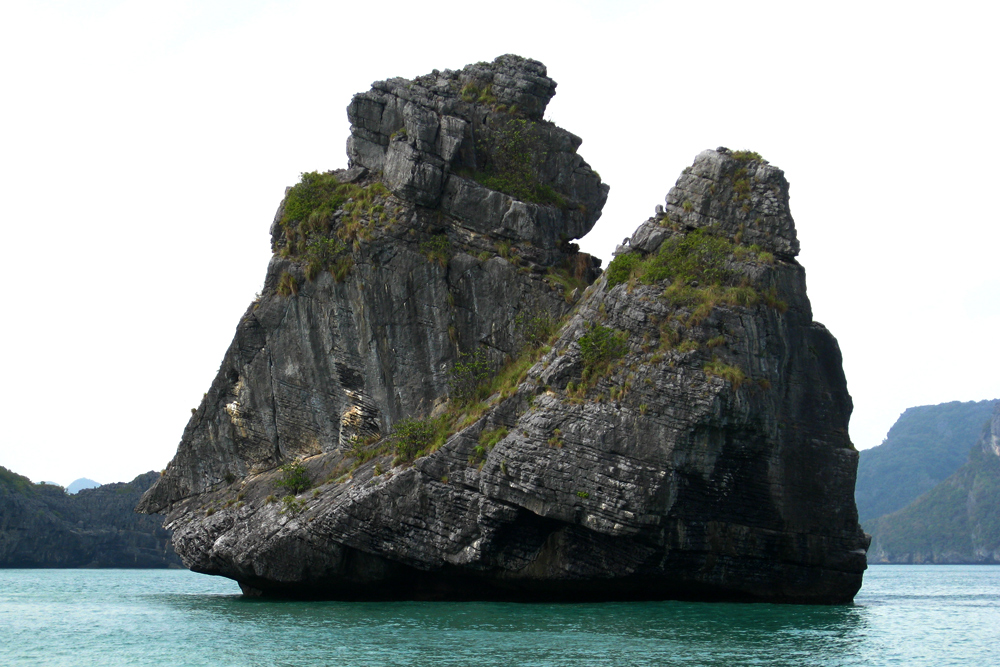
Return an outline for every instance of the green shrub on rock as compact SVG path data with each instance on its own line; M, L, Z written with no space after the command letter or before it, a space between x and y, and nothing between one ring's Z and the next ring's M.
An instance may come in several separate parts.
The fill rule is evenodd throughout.
M607 284L609 289L617 285L628 281L635 269L641 264L643 260L642 256L634 252L631 252L617 255L609 264L605 273Z
M760 154L754 151L739 150L731 152L731 157L741 162L756 161L767 163Z
M599 325L595 325L578 340L585 369L592 369L622 357L628 351L627 344L627 333Z
M459 359L448 373L449 395L451 400L461 403L475 398L480 389L484 384L494 373L494 368L485 349L479 348L468 354L462 354Z
M275 486L286 489L292 494L298 494L306 490L311 487L312 482L304 465L300 462L286 463L278 468L281 474L280 478L275 484Z
M540 310L531 313L522 311L515 317L514 326L518 336L525 346L536 347L547 342L556 329L556 322L549 313Z
M322 271L334 267L338 260L338 256L343 254L347 249L346 245L338 239L332 238L325 238L314 241L306 246L305 257L307 262L306 273L306 278L311 281Z
M285 239L276 243L275 250L285 257L301 259L307 263L305 274L308 280L314 280L322 270L330 270L336 278L337 274L345 275L352 265L346 262L345 258L350 249L359 250L362 241L372 240L378 226L393 224L396 218L385 209L390 193L384 185L377 181L367 186L339 182L333 173L308 172L302 174L301 182L289 189L283 204L282 216L279 222Z
M437 441L440 424L438 420L431 420L405 419L395 424L387 440L388 444L393 448L398 459L405 461L411 461L422 452L426 452Z
M451 255L451 244L446 234L437 234L420 243L420 252L425 255L429 261L436 262L442 267L446 267Z
M304 500L300 500L292 495L287 495L282 498L283 509L279 512L282 514L290 514L294 515L297 514L306 508L306 504Z

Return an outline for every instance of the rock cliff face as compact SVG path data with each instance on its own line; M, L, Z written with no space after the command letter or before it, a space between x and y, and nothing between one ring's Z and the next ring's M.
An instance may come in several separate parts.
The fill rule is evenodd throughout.
M69 495L59 486L31 483L28 479L0 467L0 568L73 568L77 567L146 568L181 567L181 562L170 546L170 535L154 517L138 515L133 511L138 500L160 475L154 472L143 474L128 483L108 484Z
M873 563L1000 563L1000 403L997 402L990 422L970 454L967 463L942 482L901 510L866 523L873 535L869 559Z
M846 431L851 408L836 340L811 317L783 173L749 152L704 151L668 194L664 211L642 224L596 284L597 263L570 244L596 222L609 190L576 152L581 140L540 119L556 85L538 62L505 55L493 63L378 83L351 103L350 170L308 175L288 192L272 226L274 251L261 299L249 308L211 388L184 433L177 455L139 509L165 513L177 549L188 568L234 578L248 594L360 598L632 599L647 598L742 599L826 603L849 601L860 587L867 543L852 500L857 457Z

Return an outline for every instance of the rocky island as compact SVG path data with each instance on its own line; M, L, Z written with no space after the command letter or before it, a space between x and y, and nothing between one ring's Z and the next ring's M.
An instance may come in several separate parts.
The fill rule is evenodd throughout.
M176 551L189 569L236 579L245 594L338 599L505 599L518 600L703 599L848 603L861 586L868 538L860 528L853 496L858 455L846 431L852 408L836 339L811 316L784 174L754 153L716 149L702 152L604 270L573 243L597 222L610 189L577 152L581 139L542 118L556 85L539 62L509 55L454 71L377 82L349 104L348 170L308 174L286 193L271 228L273 253L261 297L248 307L214 382L184 431L176 456L138 506L142 512L165 514Z

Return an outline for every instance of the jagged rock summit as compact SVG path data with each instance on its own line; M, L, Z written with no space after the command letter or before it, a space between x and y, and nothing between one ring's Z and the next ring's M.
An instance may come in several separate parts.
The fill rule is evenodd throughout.
M398 199L437 209L467 231L527 245L533 255L559 260L559 249L569 239L581 238L593 227L607 198L608 188L576 152L582 139L541 119L556 86L541 63L506 54L490 64L470 65L460 71L435 72L411 81L397 78L373 84L372 90L355 96L347 111L352 131L346 148L351 166L382 173L385 185ZM483 178L451 178L451 174L478 175Z
M581 140L541 119L556 86L538 62L505 55L490 64L377 83L350 103L349 170L307 175L287 192L272 227L274 254L261 297L247 311L211 388L185 430L177 454L139 509L166 514L176 549L188 568L234 578L247 594L354 599L734 599L829 603L850 601L861 585L867 538L858 526L853 490L858 455L846 434L851 407L836 340L811 317L783 173L753 154L722 149L701 153L667 196L666 209L641 225L597 281L599 263L572 245L599 217L608 189L576 152Z

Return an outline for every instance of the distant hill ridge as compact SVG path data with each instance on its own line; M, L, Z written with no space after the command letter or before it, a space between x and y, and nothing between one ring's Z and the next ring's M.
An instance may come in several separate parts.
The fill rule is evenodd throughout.
M955 402L909 408L902 414L879 446L860 452L857 482L855 494L860 520L863 524L879 517L902 509L947 478L969 460L969 454L990 419L997 399L974 402Z
M162 528L160 518L133 513L133 508L141 496L160 476L155 472L148 472L127 483L115 483L84 489L72 496L59 486L33 483L27 478L0 466L0 568L64 568L87 567L140 568L180 567L180 561L170 545L170 533Z
M902 510L876 519L866 524L866 528L874 537L868 554L869 562L905 563L1000 563L1000 403L997 403L990 423L971 452L968 461L949 477Z

